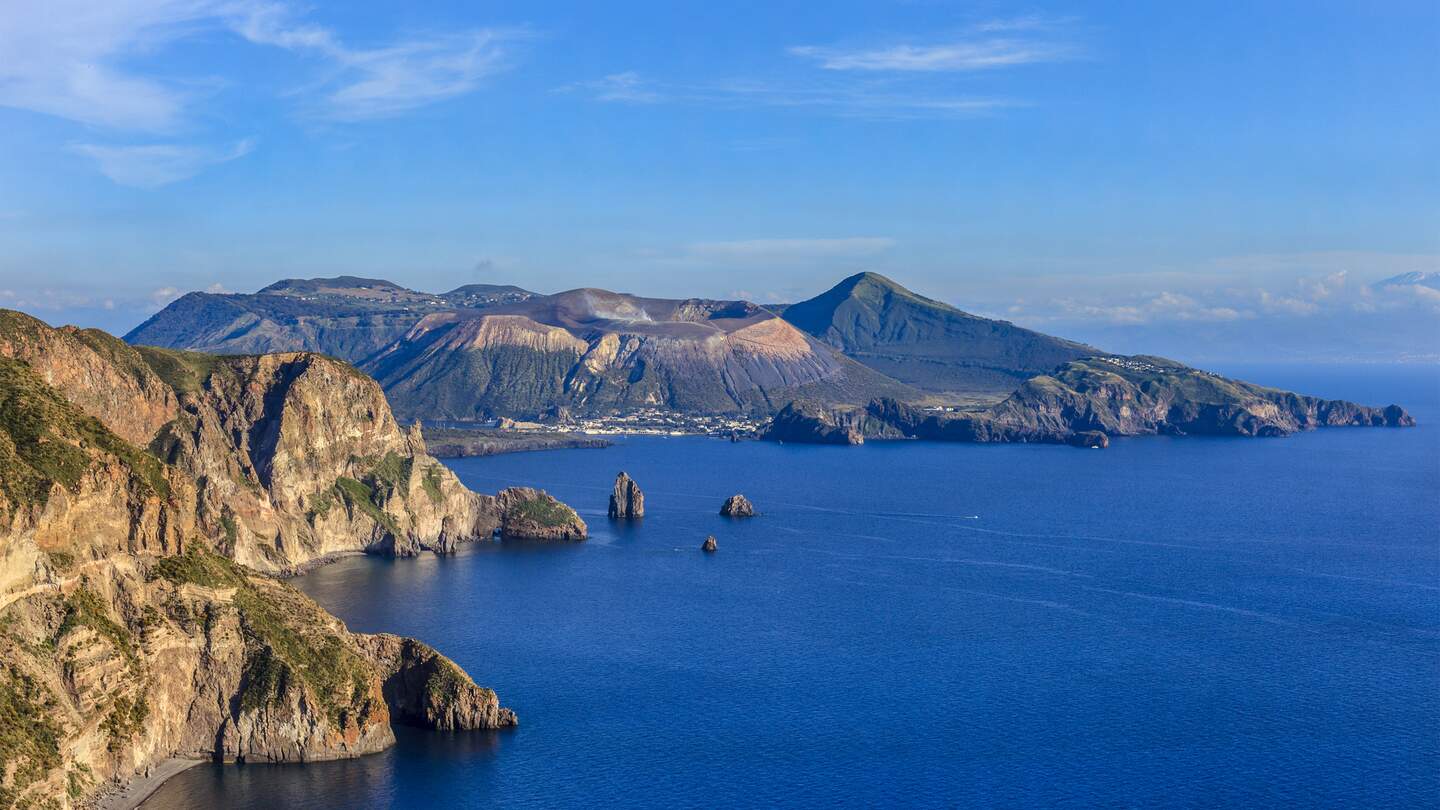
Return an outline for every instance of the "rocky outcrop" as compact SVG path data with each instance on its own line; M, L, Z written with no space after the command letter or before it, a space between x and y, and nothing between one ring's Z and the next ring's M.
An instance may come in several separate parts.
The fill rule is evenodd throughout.
M1101 449L1107 448L1110 443L1109 437L1104 432L1089 430L1073 432L1067 439L1067 443L1075 447Z
M720 514L723 516L740 518L753 517L758 514L753 505L743 494L737 494L728 498L721 507Z
M610 495L607 514L610 518L626 520L644 518L644 495L639 486L627 473L623 471L617 475L612 494Z
M575 511L542 490L523 487L514 487L503 490L497 497L503 511L499 531L501 539L539 541L584 541L588 536L588 527Z
M381 750L393 742L392 719L443 728L494 727L514 723L512 715L444 658L420 643L356 635L297 590L231 558L240 556L281 568L247 532L270 519L277 533L268 539L282 560L314 559L315 550L371 548L373 533L343 543L342 533L393 521L390 537L463 538L499 523L499 499L476 495L432 470L417 431L398 430L372 383L338 362L306 355L271 358L221 358L173 353L149 356L101 335L51 328L9 312L0 317L0 564L0 805L68 808L171 757L292 763L355 756ZM349 457L370 445L388 452L375 479L396 483L369 504L335 504L364 516L347 522L302 521L327 533L318 549L293 527L314 477L358 463ZM156 436L145 449L110 427L111 422L137 438L158 422ZM419 700L407 686L422 676L439 687ZM390 462L409 471L392 476Z
M225 553L260 570L287 572L339 553L365 551L410 556L425 550L450 553L458 543L490 537L499 519L494 500L466 490L449 470L427 453L418 425L406 431L397 424L377 384L346 364L309 353L219 359L143 348L140 353L162 370L167 362L199 367L194 385L176 384L183 412L154 438L152 448L161 457L193 476L201 487L200 518L221 537Z
M427 427L424 431L425 442L430 454L438 458L453 458L487 456L510 453L557 449L602 448L611 446L612 442L603 438L566 433L537 432L497 429L450 428L434 429Z
M713 535L707 537L703 543L701 549L704 552L709 553L713 553L717 551L717 543L716 539Z
M378 385L346 363L309 353L223 357L129 345L95 330L53 329L25 315L0 311L0 356L24 362L42 381L120 436L181 472L198 490L193 503L198 530L228 556L258 570L285 574L338 554L364 551L405 556L425 551L450 552L461 542L490 537L500 521L500 507L494 498L469 492L448 469L428 454L418 425L401 428Z
M864 412L853 408L826 408L813 403L798 401L787 405L778 412L761 432L760 438L771 441L800 443L854 445L863 444L865 436L858 424Z
M1070 362L1050 374L1033 377L1002 402L988 408L958 413L921 409L889 399L874 400L864 408L823 409L793 405L780 412L765 433L765 438L787 441L832 442L837 429L852 430L870 438L913 438L944 441L1070 443L1079 446L1105 446L1111 436L1166 435L1281 436L1325 426L1412 426L1415 420L1397 404L1378 409L1345 401L1325 400L1233 380L1161 358L1105 356Z
M387 634L353 636L360 648L381 672L383 694L394 721L422 727L449 731L504 728L517 725L518 721L514 712L501 706L494 691L476 685L467 674L450 660L427 645L414 639Z

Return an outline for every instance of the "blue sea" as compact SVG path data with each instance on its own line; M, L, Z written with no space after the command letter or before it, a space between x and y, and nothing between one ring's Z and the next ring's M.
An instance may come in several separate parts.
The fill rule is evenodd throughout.
M451 557L345 559L294 581L356 630L413 634L446 652L520 714L516 731L442 734L403 730L393 750L358 760L297 766L200 766L165 784L145 808L582 807L1299 807L1405 808L1440 805L1440 376L1433 367L1230 367L1218 370L1310 394L1407 405L1422 423L1417 429L1330 429L1283 439L1143 438L1116 441L1109 449L876 442L855 448L739 443L700 438L628 438L605 450L563 450L452 462L466 484L484 492L515 484L542 486L579 509L594 534L584 545L474 545ZM647 518L634 526L609 523L603 509L618 471L627 470L646 491ZM723 498L740 491L764 514L735 522L717 516ZM707 534L718 537L718 554L698 550Z

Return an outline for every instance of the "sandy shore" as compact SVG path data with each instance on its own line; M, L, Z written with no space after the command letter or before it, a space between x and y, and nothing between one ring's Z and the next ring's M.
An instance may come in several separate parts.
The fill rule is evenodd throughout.
M128 784L93 798L90 805L93 810L132 810L137 807L158 790L165 781L190 768L207 763L207 760L172 758L157 764L150 768L148 772L131 780Z

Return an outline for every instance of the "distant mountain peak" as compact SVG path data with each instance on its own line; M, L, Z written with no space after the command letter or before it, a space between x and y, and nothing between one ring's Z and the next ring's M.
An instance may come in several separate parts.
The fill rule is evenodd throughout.
M876 370L902 382L932 391L995 394L1009 393L1023 379L1079 357L1096 353L1096 349L969 313L950 305L918 294L880 273L864 272L850 276L814 298L784 308L782 317L806 332Z
M1417 286L1440 289L1440 271L1413 271L1392 276L1377 282L1373 285L1378 288L1406 286Z

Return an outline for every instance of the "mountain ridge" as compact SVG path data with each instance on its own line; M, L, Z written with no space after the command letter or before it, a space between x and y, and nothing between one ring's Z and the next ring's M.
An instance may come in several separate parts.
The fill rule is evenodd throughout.
M881 395L915 402L937 394L997 400L1051 360L1071 359L1089 348L979 317L913 293L879 274L855 275L812 300L772 310L748 301L698 298L662 299L585 287L544 295L505 285L467 285L443 294L418 293L385 280L351 276L281 280L254 294L189 293L125 336L128 342L221 353L311 350L350 360L376 377L406 416L468 421L496 416L532 418L557 408L594 414L648 406L707 413L772 414L797 397L857 405ZM884 301L878 310L855 311L859 299ZM850 326L835 327L837 312L850 318Z
M902 382L932 392L957 391L1004 395L1026 378L1078 357L1102 353L1093 347L1026 329L1005 321L983 318L914 292L878 273L864 272L848 277L816 297L784 307L782 316L806 332L876 370Z

